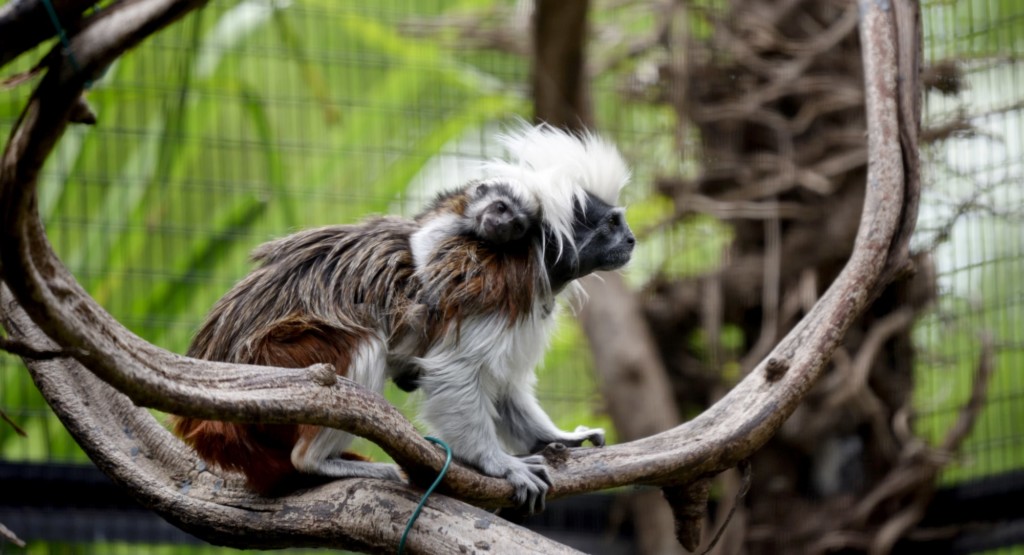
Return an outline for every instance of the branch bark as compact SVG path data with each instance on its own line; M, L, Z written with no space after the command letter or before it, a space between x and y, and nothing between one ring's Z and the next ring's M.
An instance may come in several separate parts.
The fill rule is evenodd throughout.
M0 35L5 39L0 47L0 67L4 66L15 58L44 41L57 35L57 31L42 0L17 0L8 2L0 8ZM52 6L59 22L66 28L72 29L76 27L81 14L92 5L96 4L96 0L52 0Z
M302 371L219 363L189 359L150 345L121 326L81 288L50 248L36 210L35 186L40 168L65 128L68 114L83 85L128 48L205 2L201 0L129 0L91 17L71 40L79 70L72 69L60 55L49 60L49 69L12 132L0 165L0 255L6 287L0 293L8 336L38 351L63 350L74 358L27 362L41 392L80 444L106 473L166 519L209 541L241 547L330 546L373 551L393 550L420 493L405 485L367 480L341 480L282 498L262 498L249 493L238 480L207 468L140 406L196 417L272 423L308 423L344 429L378 443L416 479L433 475L443 462L442 453L417 435L411 424L382 398L319 366ZM803 398L847 329L871 299L884 269L903 262L890 259L892 241L901 221L904 198L916 199L914 192L905 193L896 104L896 70L891 15L874 2L863 6L864 41L879 43L865 50L869 101L869 186L855 249L844 271L799 325L744 380L707 411L690 422L650 437L601 449L570 450L564 461L552 461L552 498L632 484L682 486L736 465L764 444ZM411 536L410 552L454 552L458 549L555 553L566 549L454 499L434 496ZM456 465L444 482L446 494L485 507L510 506L511 488L504 482Z

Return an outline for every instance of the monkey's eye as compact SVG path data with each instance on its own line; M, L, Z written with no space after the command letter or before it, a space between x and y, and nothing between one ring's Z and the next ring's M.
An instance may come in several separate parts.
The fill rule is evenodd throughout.
M621 216L618 214L612 214L608 219L608 224L612 229L616 228L621 225Z
M497 213L501 214L505 213L508 209L508 207L505 202L500 202L500 201L495 203L494 208Z

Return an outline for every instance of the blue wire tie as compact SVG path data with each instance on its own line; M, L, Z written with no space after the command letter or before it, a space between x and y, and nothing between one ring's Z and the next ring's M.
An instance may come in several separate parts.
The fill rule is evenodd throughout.
M412 514L401 538L397 553L402 555L408 535L418 517L428 498L440 483L445 475L449 467L452 460L452 452L450 447L443 441L434 437L426 436L425 439L439 445L445 449L446 453L446 460L440 472L435 480L429 488L424 493L418 505Z

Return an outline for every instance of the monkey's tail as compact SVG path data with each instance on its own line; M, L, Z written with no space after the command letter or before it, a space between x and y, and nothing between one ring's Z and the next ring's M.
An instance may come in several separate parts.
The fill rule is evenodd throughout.
M297 425L249 425L172 416L174 433L194 448L200 457L207 463L225 470L245 473L249 487L259 493L266 495L278 493L298 474L291 461L291 447L298 432Z

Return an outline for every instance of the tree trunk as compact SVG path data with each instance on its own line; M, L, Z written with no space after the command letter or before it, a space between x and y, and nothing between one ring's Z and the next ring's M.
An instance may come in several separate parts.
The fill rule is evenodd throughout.
M584 285L588 298L581 309L579 317L594 356L595 366L610 415L621 440L630 441L650 436L679 424L678 411L671 397L667 377L643 317L640 304L618 273L584 279ZM585 58L588 0L539 0L536 5L534 32L533 82L535 119L566 129L585 129L593 126ZM640 553L655 555L682 553L681 547L676 539L674 516L658 490L646 490L628 497Z

